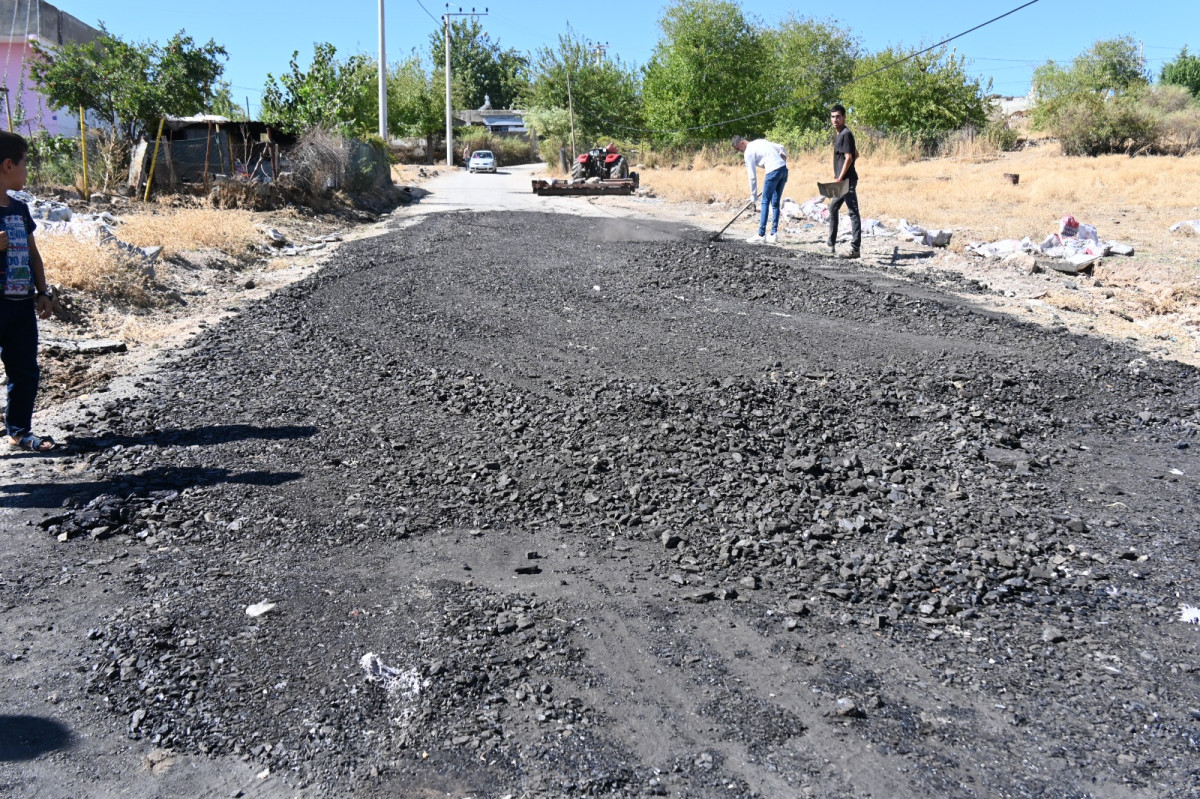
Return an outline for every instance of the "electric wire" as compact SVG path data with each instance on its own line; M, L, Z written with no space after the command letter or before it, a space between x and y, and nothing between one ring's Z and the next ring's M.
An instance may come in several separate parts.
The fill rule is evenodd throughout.
M430 12L420 0L416 0L416 5L419 5L421 7L421 11L425 11L425 16L433 20L433 23L439 25L443 23L438 22L438 18L433 16Z

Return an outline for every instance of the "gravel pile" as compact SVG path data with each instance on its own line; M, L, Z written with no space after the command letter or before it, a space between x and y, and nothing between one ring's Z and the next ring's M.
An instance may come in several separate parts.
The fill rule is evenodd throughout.
M345 246L328 269L204 335L150 384L138 405L108 406L72 431L95 488L42 524L68 546L135 552L121 578L133 601L92 630L80 661L91 695L128 721L129 735L173 749L245 756L299 785L378 795L425 788L482 795L841 795L877 792L898 778L905 794L998 795L1102 795L1118 787L1175 796L1200 788L1191 741L1200 733L1193 628L1171 623L1194 580L1200 392L1193 369L1142 359L1120 346L987 316L929 286L774 250L598 222L582 233L537 215L457 215ZM866 741L879 761L851 767L829 753ZM650 707L661 716L666 742L637 731ZM617 687L667 672L631 701ZM244 608L263 599L278 605L254 618Z

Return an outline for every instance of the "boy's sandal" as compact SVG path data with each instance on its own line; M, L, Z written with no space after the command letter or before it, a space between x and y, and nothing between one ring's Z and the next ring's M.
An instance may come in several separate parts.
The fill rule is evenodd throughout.
M13 447L37 453L47 453L52 451L57 448L57 444L52 437L47 436L43 437L32 434L26 434L14 442L11 442Z

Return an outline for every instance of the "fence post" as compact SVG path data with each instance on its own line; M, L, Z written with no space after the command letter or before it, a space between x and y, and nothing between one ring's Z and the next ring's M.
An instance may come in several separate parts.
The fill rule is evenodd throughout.
M86 132L85 109L80 105L80 117L81 143L83 178L84 195L83 200L90 203L90 187L88 167L87 152Z
M150 167L144 194L143 202L148 202L148 199L153 179L155 167L165 121L165 117L161 117Z

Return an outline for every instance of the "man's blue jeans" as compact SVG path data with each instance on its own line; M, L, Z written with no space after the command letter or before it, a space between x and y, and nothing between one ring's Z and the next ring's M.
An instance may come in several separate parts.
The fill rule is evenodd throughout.
M788 178L788 167L783 166L767 174L764 178L762 196L762 203L759 232L759 236L765 236L769 210L773 212L771 234L776 234L778 229L782 194Z
M17 439L31 432L32 418L40 375L37 359L38 331L35 303L33 298L13 301L0 296L0 360L3 364L7 380L7 405L5 413L6 433Z

